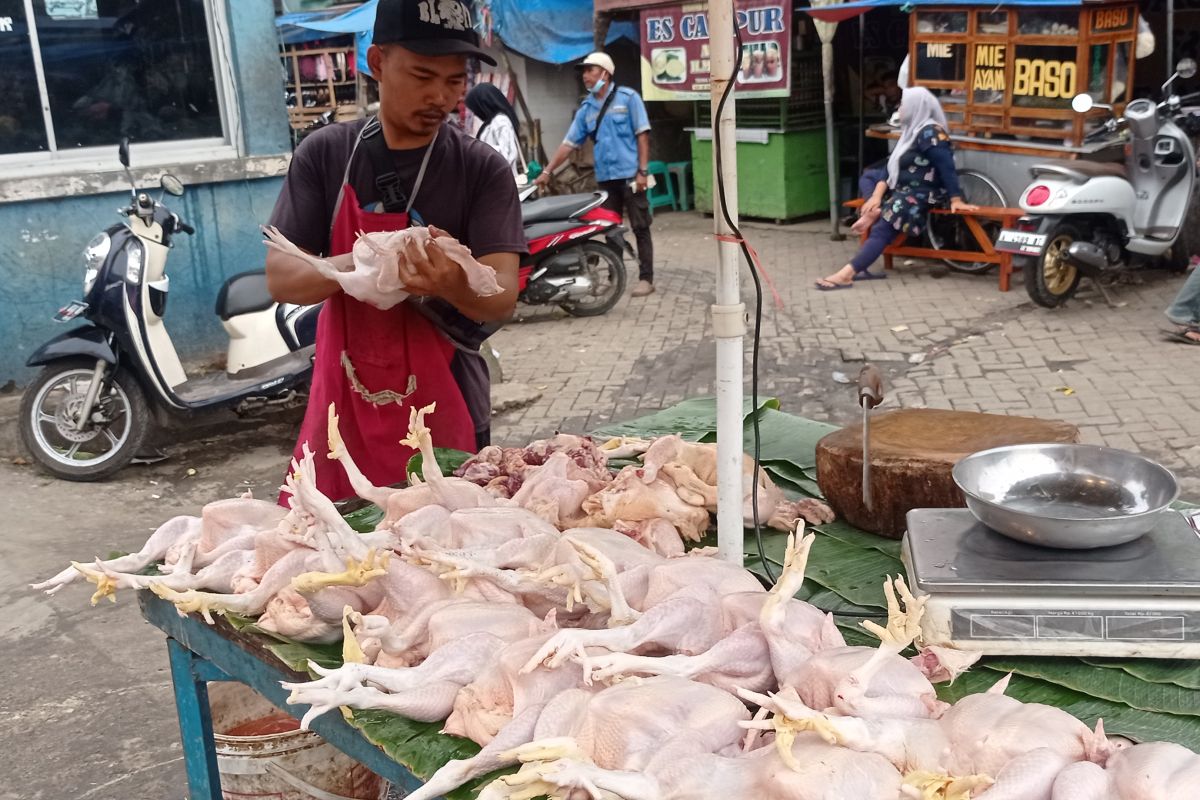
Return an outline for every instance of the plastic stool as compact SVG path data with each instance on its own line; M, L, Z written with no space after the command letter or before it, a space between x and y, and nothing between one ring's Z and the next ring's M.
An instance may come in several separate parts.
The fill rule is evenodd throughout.
M689 160L679 162L671 162L667 164L669 175L675 178L677 186L676 192L679 210L685 211L691 208L690 198L691 188L691 174L692 164Z
M648 174L654 176L656 185L648 190L647 197L651 214L658 206L669 206L674 210L678 210L678 202L669 175L667 164L661 161L651 161L648 165Z

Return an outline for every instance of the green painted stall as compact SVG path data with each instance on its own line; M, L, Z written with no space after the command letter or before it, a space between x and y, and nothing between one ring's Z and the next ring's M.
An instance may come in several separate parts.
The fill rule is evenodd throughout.
M754 141L739 141L737 145L739 214L744 217L760 218L783 221L829 211L825 132L823 128L815 127L805 130L773 131L765 132L765 144ZM701 137L695 130L690 137L696 209L709 213L713 212L712 140L707 136Z

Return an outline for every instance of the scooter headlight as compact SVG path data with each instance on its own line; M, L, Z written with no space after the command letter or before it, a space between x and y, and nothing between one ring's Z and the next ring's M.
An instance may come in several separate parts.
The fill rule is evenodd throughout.
M1046 185L1037 185L1029 189L1026 195L1026 204L1029 206L1039 206L1045 203L1051 197L1051 190Z
M87 245L84 250L85 264L85 274L83 290L85 296L90 292L94 285L100 270L111 249L111 240L108 234L103 232L96 235Z
M129 283L134 284L140 284L142 278L142 274L144 258L144 250L141 244L135 241L130 241L125 248L126 258L125 280Z

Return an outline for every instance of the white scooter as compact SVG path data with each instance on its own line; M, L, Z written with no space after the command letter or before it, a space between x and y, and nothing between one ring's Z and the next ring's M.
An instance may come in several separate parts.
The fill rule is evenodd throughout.
M132 186L133 202L118 211L124 219L96 236L86 246L83 297L60 310L54 319L65 322L81 317L89 321L46 342L29 357L27 366L45 366L21 398L20 430L24 444L39 466L55 476L76 481L100 480L122 468L142 450L155 419L168 423L172 417L192 418L195 412L225 408L244 415L270 407L294 407L304 404L311 376L318 306L278 305L268 293L264 271L250 272L231 277L220 289L215 311L230 338L225 372L188 377L163 320L169 286L166 265L174 233L194 234L194 229L145 191L138 191L129 172L128 142L123 142L118 153ZM179 197L185 189L178 179L165 174L160 182L164 193Z
M1049 308L1058 306L1074 295L1083 276L1091 277L1107 299L1105 286L1125 270L1165 258L1169 266L1183 266L1200 248L1200 202L1196 201L1196 153L1189 137L1179 125L1184 99L1168 92L1175 79L1195 76L1198 64L1192 59L1183 59L1162 89L1168 98L1159 104L1141 97L1128 103L1121 118L1111 118L1088 138L1122 135L1127 137L1125 163L1056 160L1032 167L1033 180L1019 200L1025 214L1015 228L1001 231L995 248L1014 254L1014 265L1023 268L1027 290L1034 303ZM1096 104L1088 93L1075 96L1071 107L1078 113L1111 106Z

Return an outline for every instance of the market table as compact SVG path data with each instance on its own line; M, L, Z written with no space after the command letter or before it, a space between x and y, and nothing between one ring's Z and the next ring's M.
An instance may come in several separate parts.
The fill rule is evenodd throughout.
M1200 672L1195 663L1156 660L1025 657L988 657L950 684L937 684L939 697L948 702L986 689L1008 672L1013 674L1007 694L1027 702L1039 702L1060 707L1092 726L1102 717L1107 731L1143 741L1168 739L1200 751ZM167 634L191 800L217 800L221 797L207 696L206 681L242 681L285 712L300 718L308 706L288 706L280 681L308 680L302 669L309 658L331 667L339 663L336 647L283 643L243 626L249 621L221 618L210 626L197 614L181 618L172 605L143 590L138 597L144 618ZM878 643L857 625L861 619L887 616L882 587L885 575L903 574L899 542L868 534L841 521L813 528L817 535L799 597L832 614L849 645L874 645ZM411 790L450 759L470 757L480 749L471 741L438 734L440 723L416 723L382 711L355 711L349 722L336 714L324 714L311 727L335 747L399 787ZM752 419L759 423L762 465L786 494L816 496L815 443L836 427L781 412L777 401L766 400L756 409L746 404L747 450ZM700 397L641 419L602 428L596 435L647 435L676 432L693 441L713 441L715 425L715 400ZM776 575L783 562L785 535L773 532L764 536L764 554ZM346 517L358 530L370 530L383 514L370 506ZM746 567L760 576L765 573L752 531L745 539ZM451 798L468 797L472 786L492 779L488 777L448 794Z

